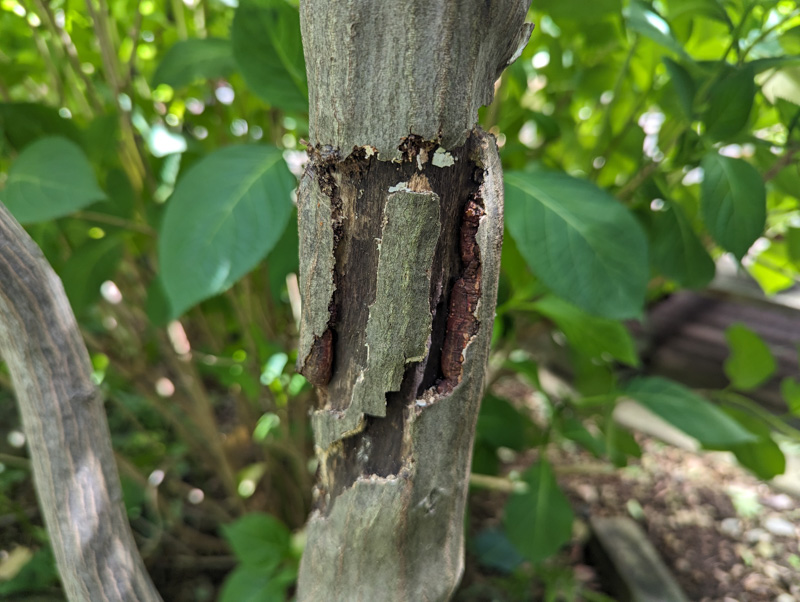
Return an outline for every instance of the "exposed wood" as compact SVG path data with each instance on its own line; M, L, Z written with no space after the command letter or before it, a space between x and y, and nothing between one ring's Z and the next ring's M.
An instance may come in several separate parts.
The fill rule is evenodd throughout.
M357 286L370 281L368 269L380 271L380 257L374 235L358 240L343 228L337 264L337 292L353 290L353 296L336 302L334 370L330 385L320 391L324 404L316 415L329 416L328 423L348 414L353 400L359 398L357 383L370 379L367 341L371 338L395 342L394 331L413 319L431 331L423 359L400 353L395 361L406 368L402 382L378 393L387 382L381 377L366 387L373 390L370 402L356 409L359 420L338 431L338 440L332 440L331 430L318 427L316 434L321 467L316 510L309 523L307 548L301 568L299 600L445 600L457 586L463 567L463 517L470 457L493 323L502 234L502 184L499 161L492 137L476 130L463 148L452 153L460 159L446 169L423 164L427 183L440 200L437 249L430 267L425 251L410 247L408 255L423 255L419 261L394 259L395 265L417 266L410 273L398 268L393 277L402 281L404 275L429 283L428 311L409 305L370 336L368 332L372 308L383 301L376 273L365 289ZM477 331L465 341L461 370L455 382L449 382L441 369L453 286L465 272L464 257L473 254L480 258L480 300L473 310ZM402 164L376 163L374 173L395 172L394 184L409 182L419 167L415 160ZM367 183L361 194L343 195L343 215L355 215L350 202L370 202L369 194L391 197L387 186L370 187ZM470 201L480 200L483 215L474 229ZM360 243L376 246L375 253L349 253L341 248L360 249ZM460 244L464 231L471 232L472 244Z
M89 358L61 283L35 244L0 203L0 353L7 363L18 400L33 467L36 489L65 592L71 602L136 601L148 602L160 600L139 556L127 519L102 400L92 380Z

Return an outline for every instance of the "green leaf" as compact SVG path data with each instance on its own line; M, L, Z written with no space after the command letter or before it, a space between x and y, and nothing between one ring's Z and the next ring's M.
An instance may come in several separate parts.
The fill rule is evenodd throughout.
M727 329L725 334L731 351L729 358L725 361L724 368L726 374L735 388L746 390L757 388L774 374L777 368L776 362L769 348L759 335L741 324L734 324Z
M592 314L611 319L624 319L641 315L649 273L647 241L642 228L626 208L606 192L587 181L571 177L563 173L542 171L534 173L510 172L506 174L506 224L524 258L536 276L559 296Z
M687 288L702 289L714 278L716 265L695 232L680 206L674 203L667 203L662 211L649 211L646 218L650 237L651 258L653 265L660 273Z
M64 288L74 313L79 316L93 303L100 297L100 287L103 282L112 278L123 255L123 240L117 236L108 236L98 241L89 241L81 247L67 260L59 274L62 280Z
M691 121L694 115L694 100L696 92L696 86L694 80L688 71L681 65L668 57L663 57L663 61L670 77L670 81L674 89L686 118Z
M776 442L770 438L764 438L752 443L747 443L731 447L731 449L740 464L751 471L760 479L768 480L785 473L786 469L786 457Z
M477 437L489 444L495 448L504 447L519 451L525 450L530 441L528 434L533 428L531 420L523 415L506 400L488 394L482 402L477 424Z
M791 377L785 377L781 383L781 394L791 414L800 418L800 382Z
M800 227L794 226L788 226L786 233L786 244L788 257L792 262L798 266L800 266Z
M632 380L624 389L624 393L666 421L699 441L704 447L712 449L728 449L732 446L757 440L757 438L713 404L678 383L659 377L643 377Z
M262 260L280 238L292 211L291 193L297 182L286 166L279 149L268 146L249 145L224 148L209 155L194 165L179 182L166 208L159 241L160 276L175 317L198 302L225 290Z
M227 576L220 593L219 602L284 602L287 598L287 590L296 578L291 571L283 571L277 574L273 574L259 567L245 565L237 567Z
M19 571L14 577L7 581L0 581L0 596L7 600L28 599L22 596L16 597L15 594L33 593L45 591L58 583L58 573L56 569L54 556L49 546L41 548L34 553L32 557Z
M709 102L703 118L706 125L706 135L715 140L725 140L737 134L747 125L753 105L756 89L753 68L746 66L735 70L712 87L709 93Z
M688 61L692 60L683 47L673 35L668 23L660 16L643 3L633 0L623 12L627 27L633 31L648 38L657 44L679 55Z
M766 295L772 295L790 288L796 284L793 276L797 269L788 256L788 249L785 241L773 240L767 240L763 246L753 251L755 261L749 263L746 267L747 272L755 279Z
M509 539L516 549L528 560L535 563L541 562L555 553L571 539L573 515L569 502L558 486L549 463L542 459L524 473L523 478L529 489L524 493L512 494L505 507L504 526Z
M263 573L268 573L272 571L290 554L290 532L284 524L272 516L262 513L248 513L231 524L222 526L222 533L243 565L259 569Z
M276 301L280 301L282 293L286 287L286 278L291 273L297 274L299 270L299 236L296 210L293 210L287 226L278 242L268 256L266 260L268 271L270 290Z
M785 472L786 466L786 458L779 446L772 438L770 426L752 414L733 407L725 407L725 412L757 437L758 441L732 446L731 450L741 465L753 472L760 479L769 480ZM724 400L729 397L741 397L735 394L723 393L720 399Z
M153 76L152 85L166 84L174 88L180 88L191 84L199 80L222 78L228 76L236 67L230 41L225 39L213 38L194 38L179 41L172 45L161 60Z
M289 111L308 111L308 92L298 10L283 0L242 0L236 11L231 31L234 57L247 84L256 94L271 105Z
M489 528L482 531L476 535L470 546L479 563L483 566L509 575L525 560L510 542L506 533L501 530Z
M583 22L589 22L596 21L610 15L621 13L621 0L594 0L590 3L583 0L538 0L534 7L535 10L544 12L557 21L562 19Z
M610 354L613 358L632 366L639 366L639 359L630 334L622 323L589 315L572 305L552 295L549 295L537 301L533 306L537 311L554 322L559 329L563 332L571 346L592 358L599 358L604 354Z
M106 197L105 193L100 189L91 166L80 148L75 143L60 137L49 137L38 140L25 148L11 167L1 199L17 220L22 223L42 222L64 216Z
M762 83L762 93L771 103L776 104L780 98L796 105L800 105L800 67L787 67L768 74L768 78Z
M0 103L0 134L3 134L14 149L20 151L29 144L40 138L48 136L59 136L64 137L76 143L81 143L81 133L71 120L63 118L56 109L41 104L16 102L18 103Z
M704 156L701 163L704 171L704 179L701 186L701 212L707 228L717 243L741 260L755 240L761 235L765 227L766 217L766 190L761 176L753 166L741 159L723 156L712 150Z
M605 452L605 446L604 441L592 435L579 419L573 416L559 416L555 424L558 431L562 436L579 444L596 457L602 456Z

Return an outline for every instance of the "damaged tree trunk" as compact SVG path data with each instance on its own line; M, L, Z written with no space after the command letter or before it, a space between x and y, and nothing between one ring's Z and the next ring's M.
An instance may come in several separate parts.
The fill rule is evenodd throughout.
M476 126L478 108L492 100L494 81L526 44L533 26L524 23L529 0L453 1L408 0L401 2L302 0L301 21L310 90L310 161L301 182L299 197L302 315L298 364L303 374L318 388L319 405L312 417L319 467L315 509L309 521L307 545L300 570L299 600L445 600L456 590L463 568L463 519L472 447L493 325L502 238L502 173L494 139Z

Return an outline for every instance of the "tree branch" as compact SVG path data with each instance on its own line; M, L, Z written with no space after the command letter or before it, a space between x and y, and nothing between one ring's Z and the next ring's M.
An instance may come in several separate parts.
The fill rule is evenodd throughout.
M23 426L28 440L35 482L41 507L65 591L70 601L159 601L160 597L147 574L134 542L122 501L122 493L101 398L92 380L89 358L61 283L35 244L1 203L0 205L0 353L6 360L19 403Z

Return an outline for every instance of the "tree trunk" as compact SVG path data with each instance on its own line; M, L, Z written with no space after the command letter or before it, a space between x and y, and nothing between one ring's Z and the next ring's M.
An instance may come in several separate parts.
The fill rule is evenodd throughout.
M128 524L102 400L91 378L91 367L88 355L60 281L35 244L0 203L0 354L6 360L19 403L23 426L28 441L37 493L66 595L71 602L148 602L161 600L146 572Z
M310 161L301 182L299 197L302 315L298 365L319 392L319 408L312 416L319 467L315 509L309 521L307 545L301 566L298 598L302 601L445 600L454 592L463 571L463 519L472 447L493 325L502 238L502 175L494 139L476 127L478 108L492 100L494 81L525 45L533 27L524 23L528 0L452 1L409 0L401 2L302 0L301 18L310 92Z

